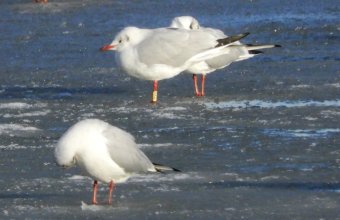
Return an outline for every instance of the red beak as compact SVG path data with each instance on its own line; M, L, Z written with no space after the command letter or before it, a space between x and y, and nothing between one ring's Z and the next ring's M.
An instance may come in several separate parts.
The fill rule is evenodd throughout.
M106 45L102 47L101 46L100 51L107 51L112 49L115 48L115 45Z

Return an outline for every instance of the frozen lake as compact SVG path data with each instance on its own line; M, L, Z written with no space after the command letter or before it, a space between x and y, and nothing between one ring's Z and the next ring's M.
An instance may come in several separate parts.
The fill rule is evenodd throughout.
M304 4L300 1L257 0L251 1L189 1L52 0L47 4L35 4L28 0L6 0L0 2L0 83L0 219L231 219L340 219L340 52L340 3L330 0L321 1L309 0ZM184 74L159 82L159 102L156 106L149 103L153 83L132 78L119 70L114 61L114 52L102 53L98 49L111 41L117 32L127 25L151 28L168 26L172 17L191 14L200 21L202 26L216 27L228 34L252 33L241 42L248 43L273 43L283 45L251 59L236 63L207 77L205 98L196 98L193 93L192 76ZM100 183L99 201L104 205L91 206L92 180L75 168L64 170L55 165L53 152L55 144L68 127L84 118L99 118L132 133L141 149L154 161L181 169L182 173L139 175L117 186L111 206L105 204L108 185Z

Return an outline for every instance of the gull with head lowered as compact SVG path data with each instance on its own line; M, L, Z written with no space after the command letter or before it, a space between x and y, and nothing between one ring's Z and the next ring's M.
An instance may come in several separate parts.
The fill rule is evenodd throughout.
M116 183L123 182L133 175L139 173L155 172L174 171L180 171L176 169L151 162L147 156L138 148L133 136L127 132L98 119L86 119L77 123L67 130L60 139L55 148L55 156L57 164L65 168L73 166L77 164L85 171L85 173L94 179L93 190L92 203L97 204L97 198L98 180L109 184L109 192L108 203L111 204L112 200L112 193Z
M192 74L193 74L194 85L195 91L196 96L204 96L205 92L204 90L206 74L213 72L218 69L221 69L229 65L234 62L241 61L252 57L258 54L262 53L261 49L271 48L276 47L280 47L280 45L268 44L264 45L260 45L242 44L237 40L230 44L226 49L228 52L210 59L205 60L192 65L185 71ZM198 21L194 18L190 16L181 16L179 17L175 17L172 21L170 27L189 30L195 31L200 30L204 32L209 33L214 37L216 41L221 41L218 39L225 39L227 36L220 30L211 28L201 27ZM197 74L201 74L201 91L198 90L197 79Z
M246 35L239 35L231 37L224 36L223 39L219 39L212 33L200 29L194 30L188 30L180 28L169 28L143 29L135 27L127 27L118 33L112 43L101 48L102 51L116 50L116 60L119 66L127 73L132 76L145 80L150 80L154 81L154 85L152 99L153 104L157 101L157 97L158 81L173 77L190 68L201 64L206 60L229 53L228 46L234 42L244 37Z

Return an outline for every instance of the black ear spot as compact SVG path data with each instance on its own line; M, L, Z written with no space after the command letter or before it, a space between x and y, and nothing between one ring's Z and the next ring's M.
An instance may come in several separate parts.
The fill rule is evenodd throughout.
M188 28L193 29L199 29L200 28L198 23L197 22L193 20L190 24L190 27Z
M129 41L130 40L129 36L126 36L126 40Z

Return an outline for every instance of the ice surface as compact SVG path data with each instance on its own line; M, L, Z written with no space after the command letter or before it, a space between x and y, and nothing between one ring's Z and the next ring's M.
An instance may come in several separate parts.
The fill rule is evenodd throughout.
M0 104L0 109L26 109L32 107L32 105L26 103L18 102L14 102L12 103L4 103Z
M1 1L0 14L1 23L0 81L0 219L338 219L340 203L340 149L340 130L339 8L333 0L311 0L301 8L301 1L220 1L188 1L50 0L48 4L36 4L29 0ZM281 44L282 48L269 49L249 60L238 62L207 76L205 97L194 97L191 74L181 74L177 77L159 82L158 104L149 104L153 82L139 80L127 75L116 65L114 52L101 53L98 48L112 41L116 33L126 26L152 28L168 26L172 17L191 14L204 26L219 28L229 35L250 32L241 42L248 44ZM135 136L138 145L152 161L178 168L183 172L139 174L116 186L112 205L107 204L108 184L99 183L98 198L100 205L90 206L93 180L76 167L64 170L55 164L54 147L61 136L71 125L84 118L99 118L128 131Z
M22 109L39 108L41 108L46 107L46 103L43 103L37 102L33 104L26 103L22 102L11 102L9 103L0 103L0 109L11 109L15 110Z
M310 129L306 129L288 130L275 130L269 129L264 132L267 133L271 135L288 136L296 137L300 137L304 138L308 137L313 138L328 137L331 135L338 135L336 134L340 133L340 129L339 128L331 129L325 129L314 130Z
M19 118L30 117L43 116L48 114L51 112L48 110L44 110L46 111L37 111L29 112L18 114L4 114L3 117L6 118Z
M288 108L314 107L340 107L340 100L336 100L314 101L293 100L281 101L277 101L251 100L242 100L240 101L228 101L215 103L211 102L204 103L205 106L209 109L214 109L218 108L222 109L229 108L243 109L248 108L279 108L283 107Z
M340 88L340 83L331 83L327 84L324 85L337 88Z
M175 145L172 143L159 143L153 144L141 143L143 144L139 144L137 145L141 148L162 148L171 147Z
M198 173L188 173L162 174L156 173L158 174L139 175L134 176L129 179L129 182L166 182L179 181L191 179L200 179L201 177L196 174Z
M15 135L13 136L19 135L23 132L29 132L27 133L39 131L41 129L32 126L21 124L0 124L0 135L6 134L7 135Z
M84 211L102 211L106 209L107 209L107 207L100 205L89 205L82 201L81 202L81 210Z

